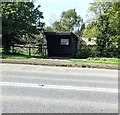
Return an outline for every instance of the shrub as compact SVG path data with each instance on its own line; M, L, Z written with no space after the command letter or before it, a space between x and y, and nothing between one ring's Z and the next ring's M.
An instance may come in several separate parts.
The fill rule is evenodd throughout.
M78 49L77 54L77 58L87 58L91 56L91 49L89 45L88 47L84 41L78 41L78 47L77 45Z

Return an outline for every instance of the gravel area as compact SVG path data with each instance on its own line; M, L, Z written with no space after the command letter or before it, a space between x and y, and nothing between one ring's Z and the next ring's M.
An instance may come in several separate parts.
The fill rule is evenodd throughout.
M56 66L71 67L76 67L91 68L96 68L111 69L119 69L118 66L119 65L109 64L101 64L93 63L79 62L73 62L63 59L40 59L33 58L29 59L0 59L0 62L3 63L7 63L20 64L24 64L39 65L43 65L52 66Z

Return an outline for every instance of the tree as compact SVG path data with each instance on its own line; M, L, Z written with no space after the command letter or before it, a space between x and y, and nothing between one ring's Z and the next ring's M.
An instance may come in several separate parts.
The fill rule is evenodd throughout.
M53 32L54 31L52 27L51 26L47 26L46 28L45 26L45 31L49 32Z
M94 19L95 25L93 25L91 24L93 23L89 23L88 26L90 25L92 25L92 28L91 30L89 29L87 29L91 31L85 31L87 32L85 33L84 31L84 35L85 34L92 33L92 31L95 27L97 31L96 35L97 39L97 49L99 52L99 56L103 56L112 57L116 56L119 57L119 52L118 54L119 50L118 48L119 46L119 42L118 44L119 40L118 40L120 37L120 26L119 22L120 18L120 12L119 7L120 9L120 3L118 2L99 2L95 1L97 2L92 3L89 9L91 13L92 11L95 15L94 14Z
M39 11L40 4L37 8L34 8L34 4L31 2L2 2L1 6L2 8L2 46L4 50L5 53L9 53L10 49L11 46L15 44L21 43L25 43L29 41L29 42L34 40L37 33L38 34L39 34L44 24L40 22L40 18L43 18L43 13Z
M96 37L98 33L97 26L96 27L96 23L97 22L93 21L91 22L87 25L86 26L84 30L83 29L83 34L82 34L84 38L85 36L86 40L88 38Z
M76 13L75 9L69 9L71 10L63 11L60 17L60 20L58 21L53 22L51 26L54 31L62 31L67 32L65 31L74 32L77 31L75 30L79 31L83 22L82 18L78 15L77 16L77 11Z
M111 3L113 2L109 3L109 5L108 9L104 11L101 15L99 15L97 22L99 34L98 35L97 43L98 45L98 49L100 52L100 57L101 55L103 56L107 56L111 57L115 56L119 57L119 52L118 54L119 50L119 45L118 41L119 43L120 33L120 28L119 30L120 26L119 22L120 16L119 18L120 14L119 7L120 7L120 3L119 2L115 3L117 2L113 3L115 2Z
M77 11L76 13L75 9L70 9L70 10L62 12L60 22L63 28L67 31L74 31L80 29L81 25L82 20L83 21L79 15L77 15Z
M56 21L54 22L53 22L52 26L54 31L66 31L64 27L63 29L61 22L57 21Z
M85 23L83 23L80 28L79 30L75 31L75 34L79 36L83 36L83 33L85 29Z
M109 17L106 15L100 15L100 17L98 19L97 25L98 29L99 33L98 31L97 40L97 48L100 53L100 57L103 56L107 56L108 54L107 49L109 46Z

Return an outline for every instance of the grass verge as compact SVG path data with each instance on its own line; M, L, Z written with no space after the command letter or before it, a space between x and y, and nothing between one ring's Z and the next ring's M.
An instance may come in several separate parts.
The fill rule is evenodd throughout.
M20 59L33 58L41 58L41 55L36 54L35 56L35 54L30 56L28 55L26 55L17 53L15 54L11 54L7 55L3 54L2 53L1 58L6 59Z
M106 64L117 64L115 65L119 64L120 66L119 59L117 58L109 58L103 57L101 58L94 58L80 59L70 58L72 59L67 59L68 61L75 62L81 62L94 63L98 63L101 64L99 63ZM12 53L8 55L2 54L2 56L0 52L0 58L7 59L23 59L34 58L38 58L38 59L42 57L40 54L32 54L31 56L23 54L18 53L12 54Z
M68 59L69 61L76 62L82 62L95 63L109 64L120 64L119 61L119 59L117 58L106 58L102 57L104 58L94 58L80 59Z

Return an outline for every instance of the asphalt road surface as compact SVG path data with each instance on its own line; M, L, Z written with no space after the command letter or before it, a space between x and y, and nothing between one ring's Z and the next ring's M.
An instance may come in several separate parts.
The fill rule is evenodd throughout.
M12 64L0 64L2 67L2 82L0 82L0 86L2 86L2 96L0 96L1 100L2 98L2 112L5 113L118 113L118 71L116 70L99 69L81 68L54 67L35 65Z

